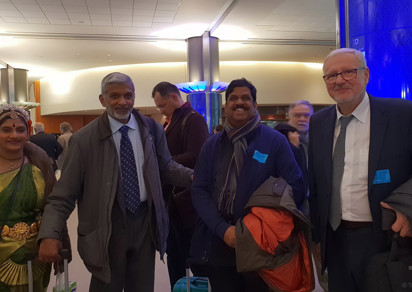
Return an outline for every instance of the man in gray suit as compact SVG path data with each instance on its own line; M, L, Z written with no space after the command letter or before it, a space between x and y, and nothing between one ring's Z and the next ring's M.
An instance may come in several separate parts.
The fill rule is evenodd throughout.
M365 271L372 256L389 249L390 236L382 231L382 218L381 203L396 188L405 183L412 174L412 102L400 99L384 99L372 97L365 91L369 78L369 72L362 52L352 49L339 49L330 53L326 58L323 66L324 78L329 95L335 100L336 104L314 114L311 118L309 134L309 168L311 220L314 226L313 240L320 243L323 269L328 268L329 290L334 292L363 291ZM401 213L397 212L397 220L392 227L394 231L400 231L401 236L412 236L409 223Z
M61 236L60 231L77 203L79 220L78 233L78 251L88 269L92 274L90 291L138 291L153 292L154 286L155 248L159 251L162 258L165 252L168 227L168 218L163 199L160 178L175 185L190 187L192 170L185 168L173 161L167 147L164 131L160 124L133 109L135 98L134 85L130 77L121 73L115 72L103 77L99 99L106 110L101 116L71 136L68 156L60 179L49 196L45 209L38 238L40 242L39 259L48 263L60 261L58 250L61 246L60 240Z

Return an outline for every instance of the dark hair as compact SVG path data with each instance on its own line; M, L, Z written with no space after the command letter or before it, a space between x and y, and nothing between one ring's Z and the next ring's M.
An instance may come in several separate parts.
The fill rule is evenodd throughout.
M279 123L273 128L278 131L287 137L289 132L298 132L298 130L294 127L288 124L284 123Z
M216 130L218 132L222 131L224 128L223 124L219 124L215 126L214 130Z
M226 94L225 97L226 103L229 96L234 90L237 87L245 87L249 88L250 91L253 99L253 102L256 102L256 95L257 91L255 87L251 82L244 78L240 78L242 79L236 79L231 81L226 90Z
M180 93L178 88L173 84L169 82L164 81L159 83L153 88L152 95L152 99L158 91L162 98L166 98L169 94L175 93L176 94L180 97Z

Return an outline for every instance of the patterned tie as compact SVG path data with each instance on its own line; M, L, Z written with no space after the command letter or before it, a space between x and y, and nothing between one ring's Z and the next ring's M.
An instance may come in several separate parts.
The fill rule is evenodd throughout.
M353 117L352 115L346 117L342 116L340 120L341 125L339 134L336 141L333 156L332 181L332 189L330 201L330 207L329 222L331 226L334 231L339 227L342 217L341 196L340 192L343 173L344 168L345 148L346 130L347 126Z
M126 203L126 209L133 213L135 213L140 202L140 195L138 179L137 174L136 164L132 146L128 134L129 127L125 125L118 129L122 135L120 145L120 158L122 178L123 186L123 190Z

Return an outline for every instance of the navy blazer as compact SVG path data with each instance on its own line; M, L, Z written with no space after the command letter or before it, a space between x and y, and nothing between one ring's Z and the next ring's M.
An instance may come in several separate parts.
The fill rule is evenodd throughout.
M401 99L386 99L369 96L370 100L370 140L368 174L368 190L369 202L376 238L382 251L388 248L390 240L387 234L382 231L381 212L380 202L390 195L393 190L407 181L412 174L412 102ZM309 135L309 175L310 195L309 200L310 204L311 220L314 227L313 234L313 240L322 244L322 265L324 269L327 265L325 256L326 244L326 234L329 212L332 175L332 164L333 140L336 118L336 107L333 105L316 113L311 117ZM390 176L390 182L377 184L373 183L377 170L389 170Z

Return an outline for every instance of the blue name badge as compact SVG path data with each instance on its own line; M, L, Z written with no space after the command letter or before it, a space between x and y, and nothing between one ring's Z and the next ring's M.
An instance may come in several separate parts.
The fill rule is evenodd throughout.
M253 155L253 159L254 159L260 163L264 164L266 161L268 157L268 154L266 154L262 153L257 150L256 149Z
M390 183L391 181L389 169L385 169L383 170L377 170L376 173L373 183L373 184L377 184Z

